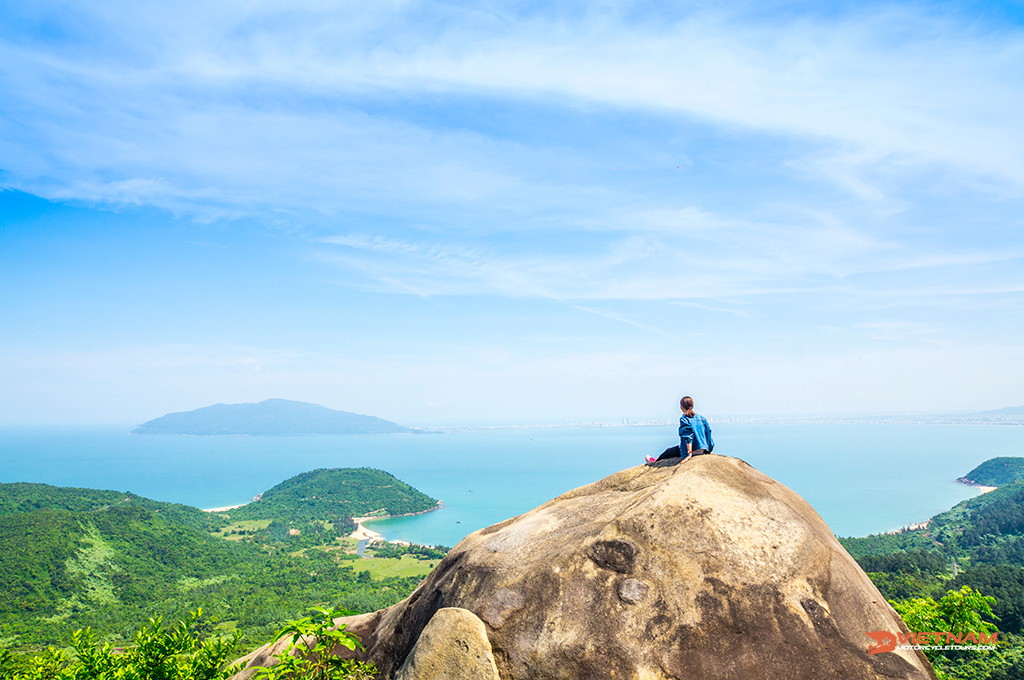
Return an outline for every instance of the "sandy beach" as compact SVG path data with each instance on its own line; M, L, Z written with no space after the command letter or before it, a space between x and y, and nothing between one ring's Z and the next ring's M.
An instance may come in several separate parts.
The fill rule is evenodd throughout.
M381 517L377 516L375 517L353 517L352 520L356 523L357 528L349 537L360 541L365 540L369 541L384 540L384 535L371 529L366 526L365 522L376 519L386 519L394 516ZM224 512L247 505L247 503L220 507L203 509L204 512L209 512L213 513ZM413 516L423 514L443 507L443 504L439 501L436 507L430 509L419 513L411 513L404 515L398 515L398 517ZM391 541L394 543L399 544L410 545L407 541ZM253 500L259 500L259 496L257 498Z
M369 520L376 519L383 519L380 517L354 517L353 520L357 525L356 530L349 536L358 540L383 540L384 536L380 533L368 528L364 523ZM247 505L244 503L240 504L213 508L206 508L202 511L212 513L225 512Z
M352 519L357 525L356 530L349 537L358 540L383 540L383 535L366 527L364 522L376 518L370 517L353 517ZM378 517L377 519L382 519Z
M205 512L209 512L213 513L224 512L247 505L244 503L242 504L232 505L228 506L213 508L201 509Z

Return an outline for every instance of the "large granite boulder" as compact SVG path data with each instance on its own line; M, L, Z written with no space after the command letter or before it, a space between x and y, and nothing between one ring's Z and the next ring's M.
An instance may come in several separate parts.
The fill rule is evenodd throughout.
M814 511L800 496L737 459L711 455L631 468L565 494L525 514L471 534L458 544L411 596L393 607L347 622L364 638L366 658L378 664L381 680L390 680L403 667L431 619L443 608L463 608L482 621L500 680L720 680L931 679L935 677L920 652L900 650L868 656L869 631L906 631L904 624ZM420 645L414 662L423 669L432 663L428 647ZM430 649L437 650L441 627L432 626Z

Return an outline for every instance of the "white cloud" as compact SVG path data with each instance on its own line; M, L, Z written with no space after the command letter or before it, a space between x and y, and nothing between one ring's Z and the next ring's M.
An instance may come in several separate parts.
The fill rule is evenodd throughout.
M556 169L575 152L523 148L496 135L392 117L402 104L374 114L372 103L442 95L547 107L580 103L663 116L684 127L692 120L775 135L794 144L787 156L873 202L887 198L889 180L928 164L1006 184L1019 196L1024 185L1024 139L1016 119L1024 104L1020 67L1024 35L967 29L955 16L927 16L923 10L867 9L851 17L757 23L736 12L697 11L660 24L610 21L593 13L570 21L543 17L511 20L430 3L382 3L360 8L304 2L284 13L270 5L234 3L215 10L200 2L184 10L141 5L131 11L100 5L77 9L73 17L95 32L96 43L51 46L26 39L0 46L8 70L4 164L9 184L52 197L115 203L147 202L172 209L223 214L381 209L381 200L444 206L497 201L510 194L551 209L570 188ZM435 25L418 26L420 13L430 13Z
M331 397L345 390L366 395L365 410L426 421L439 412L491 413L505 408L579 404L586 415L591 397L626 415L671 402L679 384L692 385L727 411L757 410L766 392L786 393L785 409L804 410L825 393L837 410L863 405L882 392L879 409L914 402L932 409L943 386L935 368L964 355L949 381L984 407L1014 400L1014 380L994 385L991 376L1021 375L1020 355L991 344L1019 334L1020 202L1024 194L1024 71L1024 31L963 20L952 7L863 8L801 17L740 9L662 7L657 17L612 4L476 9L413 0L342 4L302 0L292 3L228 2L31 4L11 8L9 29L0 32L0 186L98 207L153 206L196 220L223 223L256 216L292 239L272 257L288 258L298 249L329 269L255 260L283 282L281 296L323 288L324 279L351 289L419 296L491 296L496 316L526 300L555 301L581 321L598 350L537 352L450 332L451 351L382 351L372 330L354 328L352 344L373 347L375 356L340 358L321 351L278 351L244 346L5 354L5 371L27 389L7 397L11 413L43 408L69 375L64 411L102 408L89 390L119 386L122 413L194 407L194 395L232 386L224 401L286 396L347 408ZM686 335L689 314L720 320L699 338ZM693 340L701 355L683 363L676 355L679 340ZM509 386L492 404L479 396L494 383ZM819 358L805 363L806 348L829 335ZM836 341L852 333L866 344L861 354ZM520 329L525 336L562 332L539 324ZM184 320L199 339L206 331L198 317ZM32 30L37 16L54 23L54 30ZM137 399L141 383L160 395ZM456 327L461 317L450 312L442 323ZM879 388L877 375L899 384Z
M649 215L615 217L614 224L628 225L622 231L607 226L599 247L577 250L573 238L552 237L559 245L542 243L543 235L514 250L483 242L476 245L405 240L360 233L322 237L317 241L328 246L315 257L362 277L362 286L391 292L414 291L422 295L491 295L569 300L684 300L735 299L796 291L864 295L875 289L869 282L849 283L856 278L882 273L947 272L1012 262L1023 257L1018 249L984 249L948 250L939 244L924 252L908 245L884 241L826 219L815 225L727 221L705 211L681 210L684 226L689 215L700 214L701 230L671 229L671 212L657 211L654 230L645 232L642 225ZM951 289L908 280L901 291L884 290L888 299L946 295ZM976 286L960 291L983 294L986 289ZM990 292L1016 290L996 286Z

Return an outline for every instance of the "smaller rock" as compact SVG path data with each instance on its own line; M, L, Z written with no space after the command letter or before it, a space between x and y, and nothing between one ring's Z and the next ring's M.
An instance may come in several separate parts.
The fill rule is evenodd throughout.
M632 578L627 578L620 583L618 587L618 595L621 600L629 604L636 604L644 599L647 595L650 589L648 585L642 581Z
M421 633L417 641L396 675L394 680L500 680L484 622L469 610L458 608L442 608L435 613Z

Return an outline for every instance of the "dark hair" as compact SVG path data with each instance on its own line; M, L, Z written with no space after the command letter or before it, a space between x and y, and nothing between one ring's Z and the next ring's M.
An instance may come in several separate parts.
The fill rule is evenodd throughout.
M688 396L684 396L680 401L680 406L684 413L688 417L692 417L695 415L694 406L694 401L692 397Z

